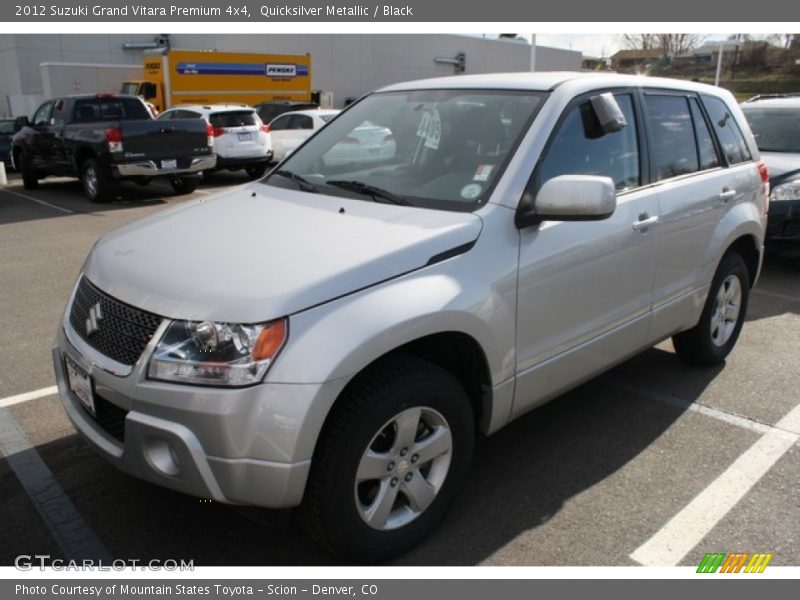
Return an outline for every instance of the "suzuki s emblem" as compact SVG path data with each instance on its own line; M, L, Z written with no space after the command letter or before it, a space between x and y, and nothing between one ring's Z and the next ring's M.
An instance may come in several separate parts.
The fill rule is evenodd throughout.
M91 336L99 330L100 322L103 318L101 310L101 303L98 302L90 309L88 318L86 320L86 332L87 336Z

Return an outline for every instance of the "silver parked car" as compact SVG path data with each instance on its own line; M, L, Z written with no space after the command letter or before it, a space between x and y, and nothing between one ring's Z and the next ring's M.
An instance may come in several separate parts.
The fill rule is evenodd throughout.
M126 226L102 238L89 255L67 305L53 352L60 396L73 425L107 460L126 472L166 487L218 501L272 507L300 506L309 531L328 548L355 561L378 561L410 548L436 527L466 477L476 433L493 434L513 419L670 336L678 354L691 364L721 363L736 343L762 259L768 177L741 111L729 92L700 84L608 74L549 73L466 76L392 85L363 98L318 132L264 180L210 199L192 201ZM384 159L327 163L329 152L365 124L392 132L393 148ZM211 236L214 244L174 242Z

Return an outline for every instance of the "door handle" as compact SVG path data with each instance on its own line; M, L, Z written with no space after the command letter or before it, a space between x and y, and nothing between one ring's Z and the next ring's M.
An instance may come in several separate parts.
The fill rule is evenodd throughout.
M651 226L657 225L660 220L659 216L655 216L649 217L645 214L639 216L639 220L634 222L632 225L633 231L642 231L647 230Z
M724 188L722 192L718 196L720 200L724 203L726 203L735 197L736 193L735 189Z

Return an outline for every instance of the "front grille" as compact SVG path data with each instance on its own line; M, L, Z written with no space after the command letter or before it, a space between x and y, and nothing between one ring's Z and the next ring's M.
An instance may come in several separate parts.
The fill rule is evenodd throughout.
M95 394L94 401L96 415L92 416L101 428L114 438L123 443L125 440L125 421L128 411L118 407L101 396Z
M159 316L141 310L121 302L105 294L90 283L86 277L82 277L77 289L70 312L69 322L78 335L92 347L104 355L122 364L131 366L138 360L162 320ZM96 319L97 330L90 335L86 330L91 310L99 304L101 317Z

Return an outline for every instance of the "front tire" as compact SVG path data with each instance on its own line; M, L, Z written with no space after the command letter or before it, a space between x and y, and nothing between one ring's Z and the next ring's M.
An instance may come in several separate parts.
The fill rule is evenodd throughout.
M361 562L378 562L404 552L418 543L434 529L449 507L468 471L474 444L475 431L474 418L469 399L460 383L448 372L432 364L413 357L397 357L372 367L347 389L330 416L319 439L302 508L305 525L312 537L337 555Z
M95 159L87 159L83 164L81 170L81 182L83 186L86 197L92 202L97 203L107 203L112 201L117 195L119 191L119 186L114 180L107 176Z
M733 348L739 336L745 317L748 303L750 284L749 272L745 263L738 253L730 253L723 258L714 277L700 320L694 328L673 336L673 344L678 355L689 364L701 366L710 366L722 363Z
M17 157L17 165L22 177L24 189L29 190L37 189L39 186L38 178L30 163L29 159L24 152L20 151Z

